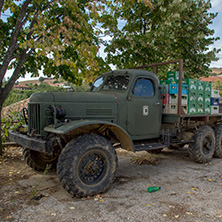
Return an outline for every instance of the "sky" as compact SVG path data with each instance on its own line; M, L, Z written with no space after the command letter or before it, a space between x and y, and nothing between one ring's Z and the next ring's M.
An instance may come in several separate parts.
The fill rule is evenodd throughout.
M212 7L211 12L215 13L218 12L218 16L213 20L213 24L212 24L208 27L215 30L214 37L220 37L220 40L216 41L214 45L210 46L210 48L218 48L222 49L222 0L211 0ZM222 51L216 56L220 59L218 61L214 62L214 61L212 62L210 67L213 68L222 68ZM32 79L38 79L40 77L32 78L30 74L28 74L24 77L26 78L19 78L18 82L19 81L24 81ZM101 56L105 56L104 51L103 53L104 47L101 47L99 53ZM9 70L6 75L6 78L10 76L11 76L12 71L10 70ZM40 76L43 76L42 72L40 72Z

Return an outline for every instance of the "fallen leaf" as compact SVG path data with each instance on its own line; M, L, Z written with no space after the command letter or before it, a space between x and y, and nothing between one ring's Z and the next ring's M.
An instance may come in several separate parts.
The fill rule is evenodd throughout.
M210 182L214 180L210 179L208 179L209 182L210 180Z
M179 218L179 215L175 215L175 218Z
M186 192L189 194L191 194L191 192L189 191Z
M101 202L102 202L105 200L103 199L98 200Z

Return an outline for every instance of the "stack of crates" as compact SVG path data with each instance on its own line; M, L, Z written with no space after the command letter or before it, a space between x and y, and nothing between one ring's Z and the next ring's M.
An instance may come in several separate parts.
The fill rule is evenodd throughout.
M212 89L211 94L211 114L218 114L219 112L219 99L220 95L219 94L219 90L216 90Z
M205 82L204 85L204 109L206 114L211 114L211 92L212 94L211 87L211 83L207 82Z
M182 108L185 114L204 114L219 113L219 90L211 90L211 83L192 79L185 79L182 83L182 91L181 102ZM178 90L179 72L167 72L167 80L160 81L161 91L163 106L163 113L168 114L177 114L178 106Z
M177 114L178 106L178 88L179 88L178 84L179 76L179 72L175 72L177 71L173 72L168 72L167 75L167 80L164 80L160 82L161 84L161 92L163 107L163 113L173 114ZM181 104L185 114L187 114L188 108L187 110L188 102L188 86L183 81L182 88L182 99Z
M197 93L197 80L191 79L185 79L186 84L187 82L188 88L188 113L191 114L196 114L197 112L197 105L196 101Z

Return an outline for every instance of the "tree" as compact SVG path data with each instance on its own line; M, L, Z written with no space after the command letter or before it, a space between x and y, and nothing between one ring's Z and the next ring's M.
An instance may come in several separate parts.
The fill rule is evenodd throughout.
M39 82L43 82L45 80L44 77L39 77Z
M93 29L93 24L88 21L96 16L96 6L96 2L69 0L26 0L22 1L10 0L2 0L0 4L0 82L0 119L3 104L6 98L16 81L20 76L24 76L28 72L34 76L38 76L38 70L43 69L44 74L58 76L62 75L64 79L78 83L81 83L82 77L86 77L86 74L90 75L99 71L99 63L96 55L98 50L98 42ZM3 85L3 79L8 69L13 69L13 73L7 83ZM3 15L8 15L7 21L2 19ZM1 140L0 142L0 155L1 151Z
M112 40L106 44L106 52L108 53L107 62L117 66L119 68L126 68L148 64L158 62L180 59L184 59L184 66L185 76L194 78L199 76L208 75L210 62L217 59L216 57L217 49L209 50L209 46L219 39L211 37L215 30L209 29L208 25L212 23L217 14L209 13L211 7L210 0L206 1L200 0L153 0L153 8L146 7L141 3L138 2L133 4L123 0L119 0L117 5L111 4L107 14L102 17L101 21L108 34L113 36ZM121 18L123 25L122 29L119 28L119 18ZM166 68L174 68L172 65Z
M48 76L53 75L57 78L61 76L66 80L80 85L83 79L93 79L93 75L97 75L101 71L108 70L109 68L102 59L97 56L99 45L98 31L95 26L99 17L99 12L105 9L106 0L24 0L20 1L16 0L1 0L0 3L0 93L0 123L1 121L1 112L4 101L18 78L28 73L32 73L33 76L38 76L38 70L43 69L43 73ZM3 84L4 77L8 69L12 69L13 73L7 82ZM0 156L2 152L1 131L0 126ZM147 5L151 5L150 0L143 0ZM128 0L135 3L138 0ZM6 15L8 19L4 19Z

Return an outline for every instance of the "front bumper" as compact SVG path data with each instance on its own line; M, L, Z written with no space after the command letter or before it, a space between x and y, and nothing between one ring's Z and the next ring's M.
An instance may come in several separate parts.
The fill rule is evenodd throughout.
M49 152L47 150L47 144L46 146L47 141L41 139L36 137L30 137L26 135L22 134L18 132L15 132L10 130L9 133L9 137L10 141L15 142L27 148L40 152L49 154Z

